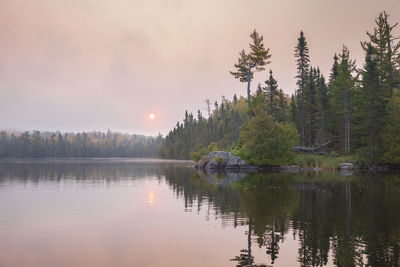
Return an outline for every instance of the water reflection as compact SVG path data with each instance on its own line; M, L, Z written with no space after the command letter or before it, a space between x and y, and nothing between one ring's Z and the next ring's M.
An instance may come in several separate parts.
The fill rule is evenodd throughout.
M151 205L153 205L155 203L154 194L151 190L148 194L148 200L147 202Z
M339 266L398 266L400 262L400 174L365 173L344 177L334 173L279 174L275 173L249 174L228 186L224 183L231 178L222 175L218 178L213 174L209 176L193 173L184 174L185 170L166 168L165 172L167 180L177 195L185 200L185 206L211 204L222 221L232 221L234 227L240 224L248 224L248 246L232 259L240 266L252 265L254 260L251 254L251 244L255 243L264 249L269 258L268 264L273 265L279 257L280 244L284 243L286 239L291 238L298 240L298 261L301 266L323 266L328 264L328 260L331 256L333 264Z
M233 266L281 266L283 261L289 255L282 248L288 243L295 240L297 244L297 263L301 266L324 266L328 265L345 266L400 266L400 174L361 173L350 176L341 176L336 173L309 173L293 174L261 173L245 174L241 173L219 174L198 173L187 163L167 163L149 164L130 162L97 163L89 162L62 162L38 163L9 162L0 164L0 193L11 184L40 184L44 183L61 184L72 181L78 185L105 183L110 186L147 179L151 183L165 183L178 200L183 201L182 211L204 212L206 222L213 215L225 229L243 228L243 244L247 244L229 257L223 259ZM142 201L156 208L160 203L161 197L150 187L142 197ZM264 252L262 257L254 255L254 249L260 249Z

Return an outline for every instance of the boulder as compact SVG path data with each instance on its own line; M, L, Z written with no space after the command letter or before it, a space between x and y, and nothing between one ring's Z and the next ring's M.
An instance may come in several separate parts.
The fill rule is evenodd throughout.
M259 169L259 167L248 164L244 160L239 157L233 155L229 152L221 151L214 151L204 156L196 163L195 168L199 169L220 170L237 170L254 171Z
M354 164L352 163L341 163L338 168L341 170L350 170L354 169Z

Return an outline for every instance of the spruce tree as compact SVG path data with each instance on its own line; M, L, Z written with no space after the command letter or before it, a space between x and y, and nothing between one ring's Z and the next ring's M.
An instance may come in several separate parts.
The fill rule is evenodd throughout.
M297 46L295 48L295 54L297 65L297 77L296 75L297 81L297 93L300 111L300 123L301 141L302 145L304 145L305 139L305 128L304 97L304 93L308 77L309 63L310 62L309 57L309 51L305 37L303 31L301 31Z
M362 121L361 126L361 136L363 144L367 149L364 154L371 163L376 163L380 158L382 152L381 141L381 136L385 121L386 111L385 87L384 87L380 76L380 72L378 66L379 59L377 58L375 49L371 44L367 44L367 49L364 67L361 73L362 76L360 98L360 102L361 106L359 110L359 119Z
M304 95L303 99L304 109L303 107L304 112L305 120L304 118L305 137L307 141L308 146L313 146L315 138L315 127L314 122L315 124L316 106L316 71L314 68L310 67L306 84L303 95Z
M362 42L361 44L365 52L368 53L368 46L371 45L373 49L377 65L378 70L387 101L389 101L394 89L399 88L400 84L400 77L397 75L400 62L400 43L399 38L393 37L393 31L399 23L391 25L388 20L389 16L386 12L382 12L375 20L376 26L372 33L367 32L370 41Z
M270 74L268 80L265 81L266 86L262 88L264 91L269 112L269 113L276 121L278 118L279 113L278 102L278 93L279 95L278 89L278 85L277 81L273 78L272 70L270 70Z
M356 77L355 76L355 61L350 59L350 53L347 47L343 46L342 52L339 56L339 60L337 66L337 74L336 78L331 80L331 84L329 92L330 102L330 129L333 136L335 138L334 143L337 149L346 153L350 153L350 147L351 143L350 138L350 122L352 106L351 98L354 93Z
M318 67L317 72L316 97L316 123L315 121L316 138L315 142L319 145L325 143L327 140L327 123L329 107L328 89L325 80Z

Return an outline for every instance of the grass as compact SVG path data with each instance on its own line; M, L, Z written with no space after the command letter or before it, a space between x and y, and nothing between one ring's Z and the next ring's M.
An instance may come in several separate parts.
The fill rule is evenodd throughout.
M355 163L356 161L354 157L355 156L336 156L324 155L304 154L297 154L293 160L292 160L291 164L299 166L305 168L320 168L334 170L342 163L346 162Z

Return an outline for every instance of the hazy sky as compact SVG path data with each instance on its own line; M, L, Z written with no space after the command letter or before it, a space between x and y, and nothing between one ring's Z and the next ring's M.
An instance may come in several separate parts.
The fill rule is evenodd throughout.
M183 116L185 109L195 112L200 109L205 113L204 99L220 100L222 95L231 98L234 94L245 95L246 85L234 79L229 73L235 63L240 50L248 47L250 32L255 28L264 36L265 46L270 48L272 64L267 67L272 69L280 87L287 93L294 92L296 69L293 53L300 30L304 31L309 45L311 64L320 67L324 74L328 76L334 53L340 51L343 44L349 47L352 56L361 67L363 56L359 41L366 40L366 31L372 31L375 17L383 10L389 11L391 23L400 22L400 0L173 0L0 0L0 129L77 131L108 130L148 134L167 133ZM265 80L268 75L266 71L257 75L252 87ZM151 120L147 117L153 112L157 119ZM396 33L400 35L400 26Z

